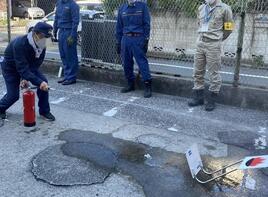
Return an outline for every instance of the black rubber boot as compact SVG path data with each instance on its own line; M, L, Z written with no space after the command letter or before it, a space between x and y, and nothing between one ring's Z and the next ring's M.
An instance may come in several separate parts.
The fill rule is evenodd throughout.
M191 100L191 101L188 102L188 106L193 107L201 105L205 104L204 103L204 89L200 89L202 90L193 90L193 96Z
M6 112L1 112L0 110L0 119L6 119L7 117Z
M216 105L216 100L218 96L218 94L214 92L209 92L208 99L207 97L207 102L205 106L205 110L208 111L213 111L215 109Z
M150 98L152 95L152 82L150 79L149 81L145 81L144 84L144 98Z
M53 114L49 112L49 113L40 114L40 116L44 119L48 121L55 121L56 120Z
M135 90L135 83L133 82L129 82L131 83L128 83L127 87L125 87L121 89L121 93L127 93Z

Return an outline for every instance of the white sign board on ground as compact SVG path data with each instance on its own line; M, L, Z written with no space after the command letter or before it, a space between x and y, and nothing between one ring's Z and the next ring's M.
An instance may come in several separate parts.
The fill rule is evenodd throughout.
M187 150L185 154L186 154L187 161L193 178L195 178L195 177L200 171L203 167L202 161L199 153L197 144L195 144L191 146L190 149Z
M239 168L242 170L248 169L261 168L267 168L268 166L268 155L264 155L262 156L258 156L246 157L241 164Z

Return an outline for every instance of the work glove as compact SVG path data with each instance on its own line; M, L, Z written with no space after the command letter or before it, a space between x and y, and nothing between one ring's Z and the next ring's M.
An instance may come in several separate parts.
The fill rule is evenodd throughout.
M71 36L70 36L67 38L67 42L68 46L72 46L74 43L74 38Z
M121 53L121 45L122 44L118 43L116 45L116 51L119 56Z
M145 53L147 53L148 49L149 39L145 39L144 46L143 48Z

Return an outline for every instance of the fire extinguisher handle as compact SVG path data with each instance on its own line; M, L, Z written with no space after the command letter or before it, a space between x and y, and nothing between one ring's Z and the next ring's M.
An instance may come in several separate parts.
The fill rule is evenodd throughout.
M34 90L34 89L38 89L38 87L36 86L33 86L29 87L29 89Z
M36 86L31 86L33 87L29 87L29 89L34 90L34 89L38 89L38 87ZM48 91L49 90L52 88L48 87Z
M39 88L36 86L29 86L31 87L21 88L23 91L24 89L29 90L34 90ZM53 88L48 87L48 90L53 90Z

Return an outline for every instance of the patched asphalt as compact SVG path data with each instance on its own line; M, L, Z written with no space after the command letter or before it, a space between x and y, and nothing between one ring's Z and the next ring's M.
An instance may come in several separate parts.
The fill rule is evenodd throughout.
M153 197L194 196L225 196L266 197L268 181L266 169L256 170L238 171L209 184L201 185L192 179L185 157L184 153L193 143L197 143L205 166L211 171L249 155L255 155L268 154L267 142L268 126L267 112L263 112L220 105L211 113L204 112L204 107L191 108L187 107L187 99L178 97L156 94L150 99L143 99L141 90L126 94L120 94L120 87L112 86L105 84L81 81L75 85L66 87L56 84L57 77L49 76L49 80L51 88L50 97L52 113L56 115L57 121L50 123L37 118L37 127L30 129L24 128L22 122L22 105L20 101L8 111L8 120L0 122L1 137L0 142L1 169L0 196L41 196L113 196L122 197L129 196L133 197L146 196ZM5 85L0 78L0 95L4 95Z

